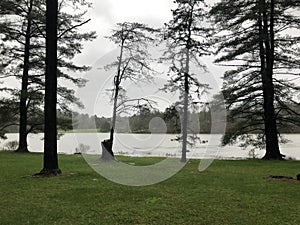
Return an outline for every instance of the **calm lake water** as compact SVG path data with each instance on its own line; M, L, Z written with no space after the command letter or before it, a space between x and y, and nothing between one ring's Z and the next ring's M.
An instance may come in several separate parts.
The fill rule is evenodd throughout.
M180 157L181 151L180 143L176 141L172 141L172 139L176 138L176 135L166 134L116 134L115 139L114 150L115 154L142 156L165 156ZM219 147L221 135L208 135L200 135L201 140L208 141L205 143L199 143L194 146L189 148L188 158L249 158L249 149L242 149L236 145L223 147ZM66 133L58 141L58 152L62 154L73 154L77 151L85 152L91 154L101 154L101 141L108 138L110 134L104 133ZM281 146L281 151L284 155L300 160L300 134L289 134L284 136L292 142L282 145ZM42 152L43 148L43 134L33 134L28 137L29 149L32 152ZM8 141L18 140L18 134L7 134L8 139L0 142L1 147L5 145ZM254 152L259 157L264 155L264 150L258 150Z

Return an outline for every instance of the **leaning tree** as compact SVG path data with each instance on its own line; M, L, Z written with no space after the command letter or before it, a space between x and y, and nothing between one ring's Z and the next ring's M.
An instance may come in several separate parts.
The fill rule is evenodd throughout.
M255 147L266 148L264 159L283 159L279 147L279 141L285 141L281 136L279 131L280 127L294 127L300 125L299 114L295 109L299 105L298 92L300 88L295 81L299 80L300 70L299 34L300 20L296 13L300 5L298 1L267 0L253 0L239 1L222 0L213 7L210 13L216 25L216 38L220 55L216 62L234 67L225 73L223 91L229 113L229 117L233 124L227 131L223 139L224 144L233 143L237 141L242 141L242 146L252 145Z
M115 61L105 66L106 70L116 69L113 81L113 112L110 130L110 138L106 145L101 159L109 159L114 156L112 149L113 145L115 128L116 125L117 113L123 111L141 104L144 102L144 104L151 103L151 101L143 98L137 99L128 99L125 95L126 90L122 87L122 83L126 81L130 81L135 83L143 81L143 82L151 80L155 71L151 68L150 64L152 60L148 51L149 44L150 46L155 40L154 34L158 31L144 24L133 22L125 22L117 24L115 29L112 32L111 36L107 37L107 38L119 47L119 55Z

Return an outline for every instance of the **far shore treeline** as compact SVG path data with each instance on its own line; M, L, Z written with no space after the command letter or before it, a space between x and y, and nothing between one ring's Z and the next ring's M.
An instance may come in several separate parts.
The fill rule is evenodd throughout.
M117 122L117 133L152 133L149 129L149 124L153 118L160 118L164 121L167 128L167 133L172 134L176 134L181 133L181 124L180 117L178 112L173 105L166 108L163 112L156 109L142 108L136 113L130 116L118 117ZM111 122L111 118L97 115L90 115L87 113L83 113L73 112L72 114L64 115L59 112L59 122L62 123L59 130L60 133L69 132L95 132L108 133L110 130ZM207 134L211 133L211 112L208 110L200 110L198 113L200 128L200 134ZM280 133L300 133L300 127L296 127L291 130L289 126L285 128L281 128ZM14 125L7 129L7 133L18 133L18 126ZM227 121L227 129L234 125L237 121Z

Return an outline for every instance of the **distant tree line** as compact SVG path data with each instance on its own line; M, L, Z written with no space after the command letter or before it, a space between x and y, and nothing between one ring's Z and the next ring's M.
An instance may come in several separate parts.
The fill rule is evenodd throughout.
M129 129L122 126L117 126L115 130L119 133L133 132L131 133L150 133L149 124L152 119L157 117L162 118L166 125L168 134L177 134L181 133L181 120L175 106L173 105L167 107L163 112L156 109L152 109L145 107L142 108L136 113L131 116L125 117L118 117L117 122L121 123L125 121L129 121ZM111 122L111 118L95 115L90 115L86 113L71 112L67 113L58 111L58 129L61 132L66 132L74 129L76 132L87 131L106 133L110 132ZM211 133L211 114L210 109L198 111L198 114L200 126L200 134L207 134ZM300 126L295 126L293 127L280 127L279 131L283 134L300 133ZM19 121L11 121L10 125L5 128L7 133L18 133L19 129L17 125ZM241 122L238 119L227 122L227 131ZM5 118L6 113L12 109L10 108L1 108L0 113L0 118ZM43 125L39 128L31 133L37 133L43 131ZM300 111L300 106L294 109L296 111Z
M124 133L128 132L137 133L150 133L149 126L150 121L154 118L158 117L162 119L165 123L167 128L167 133L172 134L180 134L182 130L179 114L174 105L167 107L163 112L158 110L145 107L140 110L136 113L131 116L127 117L118 117L117 122L121 123L125 121L129 121L129 129L123 127L125 126L116 127L116 131L119 133ZM106 133L110 131L111 122L111 118L105 117L100 117L96 115L91 116L87 114L74 113L75 116L73 120L74 121L73 128L78 131L88 129L92 129L96 127L98 133L99 132ZM211 133L211 114L210 109L206 110L200 110L198 114L200 126L200 134L207 134ZM279 132L283 134L300 133L300 126L295 126L293 127L280 127ZM227 121L227 130L229 130L241 121L237 120ZM76 125L76 120L81 120L80 124ZM299 105L295 111L299 111L300 107ZM218 133L222 133L221 128ZM253 131L252 134L256 134Z
M116 119L116 132L123 133L129 132L136 133L150 133L149 125L151 120L155 118L161 118L165 122L167 129L167 133L176 134L181 133L181 121L178 112L175 108L175 106L169 106L164 112L146 107L142 107L138 112L130 116L126 116L122 117L118 116ZM97 129L97 132L110 132L111 123L112 119L105 117L99 117L96 115L91 116L87 114L74 113L73 122L74 120L73 129L78 131L83 130L87 130L95 128ZM203 120L203 124L206 124L206 125L201 128L201 133L209 133L210 126L207 126L208 121L204 122L210 116L208 112L199 112L199 119ZM78 123L75 122L78 121Z

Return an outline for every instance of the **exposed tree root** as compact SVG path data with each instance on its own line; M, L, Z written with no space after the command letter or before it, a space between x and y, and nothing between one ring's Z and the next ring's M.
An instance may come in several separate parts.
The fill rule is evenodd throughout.
M62 171L59 169L44 169L38 173L37 173L32 176L37 177L50 177L59 176L63 175Z
M29 152L28 148L18 148L18 149L14 151L17 153L29 153Z

